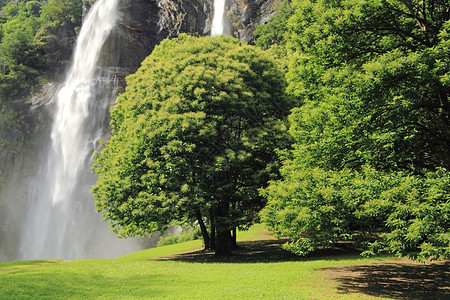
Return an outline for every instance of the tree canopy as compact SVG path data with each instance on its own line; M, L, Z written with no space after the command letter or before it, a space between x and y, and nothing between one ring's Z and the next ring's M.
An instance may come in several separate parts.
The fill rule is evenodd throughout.
M448 56L448 42L447 31L449 15L447 1L409 1L347 1L343 2L327 1L293 1L296 11L295 15L289 20L290 26L289 44L294 58L289 72L290 90L304 99L306 105L296 111L296 135L308 144L319 165L337 169L344 167L356 168L368 162L380 169L389 170L401 169L419 173L439 167L450 168L450 133L447 77L448 67L444 62Z
M428 258L442 259L450 257L448 169L450 165L449 87L448 36L450 11L449 1L381 0L368 1L292 0L294 12L288 21L286 40L290 59L288 75L289 92L302 100L303 106L294 109L290 117L290 132L295 141L294 150L284 152L283 180L273 182L263 193L270 201L263 213L263 219L280 235L289 235L293 242L286 247L299 254L305 254L321 246L328 246L339 240L355 240L370 253L385 251L421 259Z
M142 64L137 73L126 78L128 85L125 92L118 98L116 107L112 109L112 137L95 160L94 170L100 176L93 190L97 208L112 225L112 230L121 236L146 235L177 222L197 223L201 227L206 247L215 248L217 254L227 254L233 246L232 232L237 228L245 228L257 219L259 210L264 206L264 199L258 194L258 189L277 176L277 160L274 149L288 143L283 119L288 115L289 104L284 91L286 85L283 76L274 63L262 50L242 43L233 38L211 37L198 38L184 35L175 39L163 41Z

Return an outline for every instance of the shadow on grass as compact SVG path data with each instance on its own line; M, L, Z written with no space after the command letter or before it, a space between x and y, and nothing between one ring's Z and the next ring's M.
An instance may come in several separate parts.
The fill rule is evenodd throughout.
M362 293L368 295L380 297L388 297L402 299L450 299L450 261L426 263L427 264L416 263L405 259L401 261L389 263L380 263L352 266L325 268L320 270L327 274L326 278L331 279L339 283L338 289L343 293Z
M406 259L399 260L394 258L387 261L380 261L368 264L361 256L361 264L348 266L323 268L320 274L327 274L320 280L332 280L338 283L338 291L343 294L350 294L354 293L372 296L402 299L450 299L450 261L426 263L422 264ZM235 250L231 256L225 257L216 257L212 251L198 251L151 259L178 261L193 263L267 263L293 261L329 260L336 261L352 258L353 261L359 258L360 251L353 248L347 243L339 243L334 248L319 250L303 258L282 249L282 245L287 240L269 240L245 242L238 243L239 249Z
M185 253L151 259L179 261L194 263L266 263L275 262L298 261L302 261L332 256L339 256L358 255L360 252L347 246L346 244L339 244L335 247L331 249L319 250L308 256L304 257L300 257L290 252L283 249L282 245L288 240L284 239L275 240L276 239L265 240L238 242L238 249L233 250L233 254L229 256L219 257L215 256L214 252L202 250L193 252ZM337 259L336 257L332 259Z

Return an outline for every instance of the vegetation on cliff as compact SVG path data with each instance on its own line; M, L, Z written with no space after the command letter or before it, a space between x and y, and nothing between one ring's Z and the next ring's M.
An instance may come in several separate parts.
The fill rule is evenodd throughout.
M35 133L41 132L47 125L41 115L31 109L31 94L36 91L38 86L49 81L58 81L70 58L77 30L81 23L82 11L81 1L47 0L49 1L0 1L0 241L0 260L16 257L18 250L16 244L18 240L17 235L21 233L20 226L26 222L22 219L29 203L25 197L24 186L26 187L24 174L28 175L34 171L33 162L37 161L36 157L32 157L37 143L45 143L46 139L35 139Z
M34 85L49 76L53 76L64 67L64 61L70 58L71 50L76 34L76 28L80 26L82 11L81 5L82 1L71 1L51 0L43 4L37 1L30 1L10 2L2 7L0 20L0 98L3 102L27 96Z
M72 46L75 40L77 28L81 25L82 9L82 1L49 0L45 2L33 1L4 1L0 3L0 151L4 151L0 158L0 178L7 167L8 161L8 154L12 148L16 152L23 142L27 140L30 130L29 107L30 103L29 98L30 94L37 85L55 78L66 67L66 63L70 57Z

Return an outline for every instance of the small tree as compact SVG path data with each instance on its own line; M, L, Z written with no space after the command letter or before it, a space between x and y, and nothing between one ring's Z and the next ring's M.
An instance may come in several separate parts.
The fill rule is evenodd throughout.
M275 148L287 139L282 121L289 111L284 92L285 85L284 77L262 50L243 44L232 38L193 37L182 35L176 39L163 41L143 63L137 73L127 78L128 86L124 94L119 97L117 105L112 111L112 136L105 148L96 158L93 170L100 176L93 190L98 211L112 223L112 230L121 236L145 235L169 225L173 222L198 222L207 248L215 248L217 254L228 254L235 241L235 235L230 234L237 228L245 228L253 222L264 203L257 191L277 174Z

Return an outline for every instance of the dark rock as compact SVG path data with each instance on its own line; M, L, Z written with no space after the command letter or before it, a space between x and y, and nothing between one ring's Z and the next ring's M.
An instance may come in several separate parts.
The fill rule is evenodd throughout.
M118 65L122 68L128 68L132 70L136 70L144 58L148 56L156 46L164 39L170 37L176 37L179 33L183 32L192 34L203 35L210 13L211 4L209 0L193 0L189 1L181 0L162 0L158 1L150 0L126 0L121 10L122 15L119 25L120 29L118 33L119 55L119 60Z
M228 0L227 4L228 8L228 16L233 28L233 35L241 40L242 42L253 43L255 39L254 30L256 29L256 25L265 23L275 12L276 7L282 0Z

